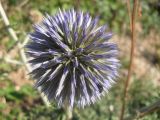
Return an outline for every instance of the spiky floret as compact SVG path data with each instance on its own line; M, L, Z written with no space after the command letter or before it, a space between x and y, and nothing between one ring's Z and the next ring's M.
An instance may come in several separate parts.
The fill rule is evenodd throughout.
M77 11L73 10L63 11L59 10L59 11L56 15L52 16L47 15L41 23L34 26L35 31L29 35L31 40L26 46L27 50L26 51L27 53L32 59L29 61L33 67L32 75L36 80L35 87L41 87L41 91L46 95L49 101L53 100L57 102L59 106L67 104L72 107L76 104L81 107L93 103L108 91L118 74L117 71L119 64L117 57L118 52L116 44L108 41L112 37L112 33L106 33L106 26L97 27L98 20L97 18L93 19L91 17L88 13L84 13L81 11Z

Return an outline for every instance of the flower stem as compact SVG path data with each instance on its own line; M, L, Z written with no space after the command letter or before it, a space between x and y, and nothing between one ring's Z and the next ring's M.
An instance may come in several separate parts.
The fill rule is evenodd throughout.
M131 14L133 13L131 13L130 0L126 0L127 8L129 19L130 27L131 33L132 31L132 25L131 27L132 19Z
M66 120L72 120L72 111L70 107L68 106L67 105L65 109L66 111Z
M75 0L75 5L74 5L76 10L79 10L80 6L80 0Z
M129 87L130 79L132 72L133 61L134 57L135 41L135 24L136 18L137 6L138 0L134 0L134 3L132 12L132 16L130 17L133 17L129 19L132 19L129 21L131 21L130 25L131 23L131 45L130 60L128 72L127 79L125 82L124 94L122 100L123 98L122 103L122 107L120 116L120 120L123 120L124 117L125 107L127 99L128 91ZM129 2L131 1L127 0L127 4L129 4ZM127 6L131 7L128 5L127 5ZM130 10L130 8L127 9ZM130 13L129 14L130 16Z

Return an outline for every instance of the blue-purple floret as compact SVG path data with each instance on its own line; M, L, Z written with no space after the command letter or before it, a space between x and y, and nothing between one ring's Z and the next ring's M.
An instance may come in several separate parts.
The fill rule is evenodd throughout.
M88 13L84 13L81 11L77 11L73 10L63 11L59 10L57 14L53 16L46 15L44 19L40 24L34 25L34 32L29 35L31 40L26 46L26 52L31 58L29 61L33 68L31 73L34 79L36 80L35 87L41 87L41 91L45 94L50 102L55 101L57 102L59 106L63 106L64 104L68 104L71 108L75 105L78 105L80 108L93 103L99 99L110 89L115 80L118 75L119 61L117 58L118 51L117 46L115 43L108 41L112 37L112 33L106 33L106 26L102 26L98 27L98 18L93 19Z

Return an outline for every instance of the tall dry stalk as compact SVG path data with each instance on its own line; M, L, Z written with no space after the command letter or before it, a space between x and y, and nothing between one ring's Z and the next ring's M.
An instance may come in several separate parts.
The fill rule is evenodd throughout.
M136 16L137 10L138 0L134 0L133 10L131 12L130 4L130 0L127 0L128 13L129 15L131 30L131 44L130 59L129 67L128 71L127 80L125 81L124 94L122 100L123 98L122 103L122 107L120 116L120 120L123 120L124 116L125 109L128 93L129 85L132 72L133 62L134 58L135 40L135 28Z

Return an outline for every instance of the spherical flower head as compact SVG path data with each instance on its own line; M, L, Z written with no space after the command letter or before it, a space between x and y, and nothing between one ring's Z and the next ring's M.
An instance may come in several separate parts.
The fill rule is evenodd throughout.
M41 23L34 26L34 32L29 35L31 40L26 46L27 49L26 52L32 59L29 61L33 67L33 69L31 73L34 79L36 80L35 87L41 87L41 91L45 94L50 102L55 101L57 102L59 106L64 106L62 105L67 104L71 107L77 104L80 108L93 103L99 99L110 89L115 80L118 75L117 71L119 66L119 62L117 58L118 51L116 43L109 42L109 40L112 36L112 34L106 32L106 26L97 27L98 18L93 19L88 13L84 13L81 11L75 11L73 8L72 10L64 11L59 10L59 11L56 15L52 16L47 15Z

